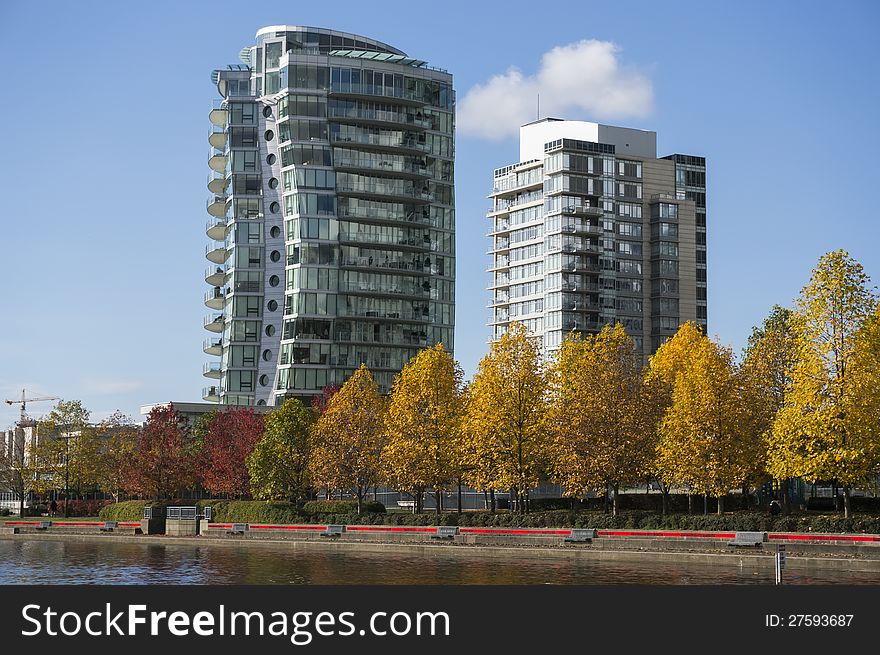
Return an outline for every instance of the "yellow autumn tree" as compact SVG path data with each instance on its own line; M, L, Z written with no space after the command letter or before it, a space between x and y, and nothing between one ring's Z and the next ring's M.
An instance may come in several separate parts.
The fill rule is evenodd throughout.
M768 458L770 470L774 476L797 475L810 482L827 481L843 486L845 517L851 516L850 491L852 486L866 481L877 469L877 431L866 428L862 410L873 405L872 396L878 392L872 382L875 376L871 370L869 353L861 354L870 344L873 330L870 324L877 306L877 298L868 288L869 280L861 265L842 249L823 255L812 274L811 279L796 301L793 322L798 340L798 359L792 370L784 404L778 413L768 440Z
M513 322L501 338L492 343L489 353L483 358L471 385L465 429L471 463L468 479L478 490L511 489L521 513L527 511L528 492L538 484L546 465L548 438L542 422L546 407L545 396L546 384L538 342L521 323Z
M312 444L309 456L309 467L312 481L329 489L340 489L352 492L357 497L357 513L361 513L363 500L369 488L379 483L381 454L385 443L384 419L385 407L377 385L368 368L363 364L331 398L325 410L312 428Z
M622 484L634 482L644 475L652 456L653 430L645 406L641 357L632 339L619 324L606 327L598 334L581 337L572 334L563 343L548 372L548 407L546 415L546 425L549 436L550 469L556 481L564 488L567 495L577 496L589 491L610 492L613 499L613 515L619 512L619 489Z
M694 328L686 324L682 340L676 342L676 336L661 347L650 363L656 375L671 381L671 402L665 411L659 425L656 466L662 478L668 483L674 482L686 484L692 491L718 497L718 514L723 513L723 498L731 489L743 485L760 465L763 450L755 412L755 394L747 378L734 364L732 351L713 342L701 334L695 339Z
M462 370L440 343L433 347L421 351L409 362L395 379L385 419L387 442L381 453L383 478L392 487L412 493L415 498L415 511L422 512L424 492L430 489L436 494L436 512L441 512L441 495L443 490L455 476L456 453L461 420L462 392Z
M765 439L769 437L776 415L784 404L792 370L797 360L798 352L798 342L792 323L792 310L775 305L760 327L754 327L744 352L742 370L755 394L755 418L758 430ZM786 469L786 463L775 471L783 476L778 480L782 492L783 506L786 515L790 512L789 482L794 472ZM763 473L756 470L756 475Z
M644 381L644 389L646 404L645 410L646 416L653 426L654 448L647 472L647 476L656 480L662 492L662 511L665 516L668 510L668 497L672 485L687 485L686 481L675 478L665 462L657 456L657 445L660 441L660 427L667 410L672 406L675 383L678 377L686 372L690 362L691 354L706 337L695 322L688 321L681 325L675 335L662 344L650 358ZM689 491L688 498L688 511L692 512L692 498Z

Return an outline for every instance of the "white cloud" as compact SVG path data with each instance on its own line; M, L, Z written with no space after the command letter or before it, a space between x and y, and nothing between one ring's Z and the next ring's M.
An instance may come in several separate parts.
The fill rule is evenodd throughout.
M651 81L638 71L622 66L618 58L619 48L612 41L584 40L579 42L555 48L543 55L538 73L527 76L515 68L472 87L457 104L457 128L460 134L495 140L517 135L521 125L536 119L539 93L541 117L607 120L647 116L650 112L654 101Z

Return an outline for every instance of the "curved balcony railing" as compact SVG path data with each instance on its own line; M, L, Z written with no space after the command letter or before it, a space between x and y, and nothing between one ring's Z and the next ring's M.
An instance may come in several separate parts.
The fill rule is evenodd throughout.
M205 317L204 324L205 329L212 332L222 332L224 324L224 314L212 314Z
M342 144L356 144L388 148L400 149L421 152L430 152L431 148L429 144L425 143L421 143L412 138L370 134L357 134L353 135L331 134L331 142Z
M377 161L370 157L359 158L340 156L336 156L333 161L334 165L337 169L351 169L366 170L381 173L396 173L407 174L422 177L430 177L430 173L427 167L423 164L412 162L388 161Z
M222 285L226 278L227 274L225 267L219 266L211 266L206 269L205 274L205 281L213 286L218 286Z
M202 396L203 400L210 402L219 402L220 398L220 386L210 386L208 387L204 387L202 391Z
M206 306L212 309L222 309L225 303L225 294L222 288L218 286L204 295L204 302Z
M222 338L210 338L203 341L203 350L206 354L218 356L222 355L223 343Z
M208 244L205 248L205 255L208 260L216 264L223 264L229 256L229 252L223 242L218 244Z
M220 219L212 220L206 222L205 230L208 237L215 241L224 241L226 237L226 232L228 225L224 217Z
M208 378L219 379L222 373L221 366L219 362L210 362L203 365L203 375Z
M222 101L217 100L212 103L212 108L209 113L209 119L212 124L219 127L224 127L228 124L229 118L229 113Z

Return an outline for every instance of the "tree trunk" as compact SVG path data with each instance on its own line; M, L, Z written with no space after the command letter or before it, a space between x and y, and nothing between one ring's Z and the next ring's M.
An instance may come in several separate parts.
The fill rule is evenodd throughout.
M489 495L490 497L490 510L492 515L496 514L497 506L496 504L495 491L494 489L490 489Z
M704 515L708 515L708 498L707 494L703 494L704 498L704 504L703 513Z
M742 488L742 510L748 510L749 506L749 497L748 488L747 484L743 483Z
M717 498L717 515L722 515L723 513L724 496L720 495Z
M783 515L790 515L791 511L790 486L790 480L786 478L782 482L783 510Z
M435 489L435 514L439 516L442 510L441 504L442 502L441 493L441 489Z
M619 511L619 493L618 495L619 487L619 483L615 483L611 485L613 495L612 506L612 516L617 518Z
M667 515L669 511L669 489L665 484L661 482L660 484L661 494L661 511L663 516Z
M462 481L459 476L458 481L457 488L457 513L460 514L462 513Z
M844 486L843 489L844 511L844 518L847 519L851 518L851 501L850 486Z
M687 495L688 507L688 514L693 514L693 496L689 491Z
M364 493L362 486L357 486L357 514L361 516L362 510L362 501Z

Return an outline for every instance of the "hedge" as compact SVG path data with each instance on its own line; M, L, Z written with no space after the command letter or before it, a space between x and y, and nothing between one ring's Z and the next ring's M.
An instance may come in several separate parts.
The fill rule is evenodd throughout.
M734 512L721 515L711 514L661 514L644 511L625 511L616 516L599 511L579 511L561 510L534 512L524 515L508 512L491 513L487 512L443 513L438 516L432 512L418 514L369 512L358 515L354 512L332 513L305 513L289 502L198 500L199 507L212 506L214 513L213 520L219 522L239 522L273 524L346 524L424 526L444 525L476 527L577 528L668 530L815 532L880 534L880 516L861 514L846 519L840 514L820 515L795 514L787 516L774 516L761 512ZM141 520L144 506L157 504L150 501L128 501L103 508L99 515L106 520L130 521Z

